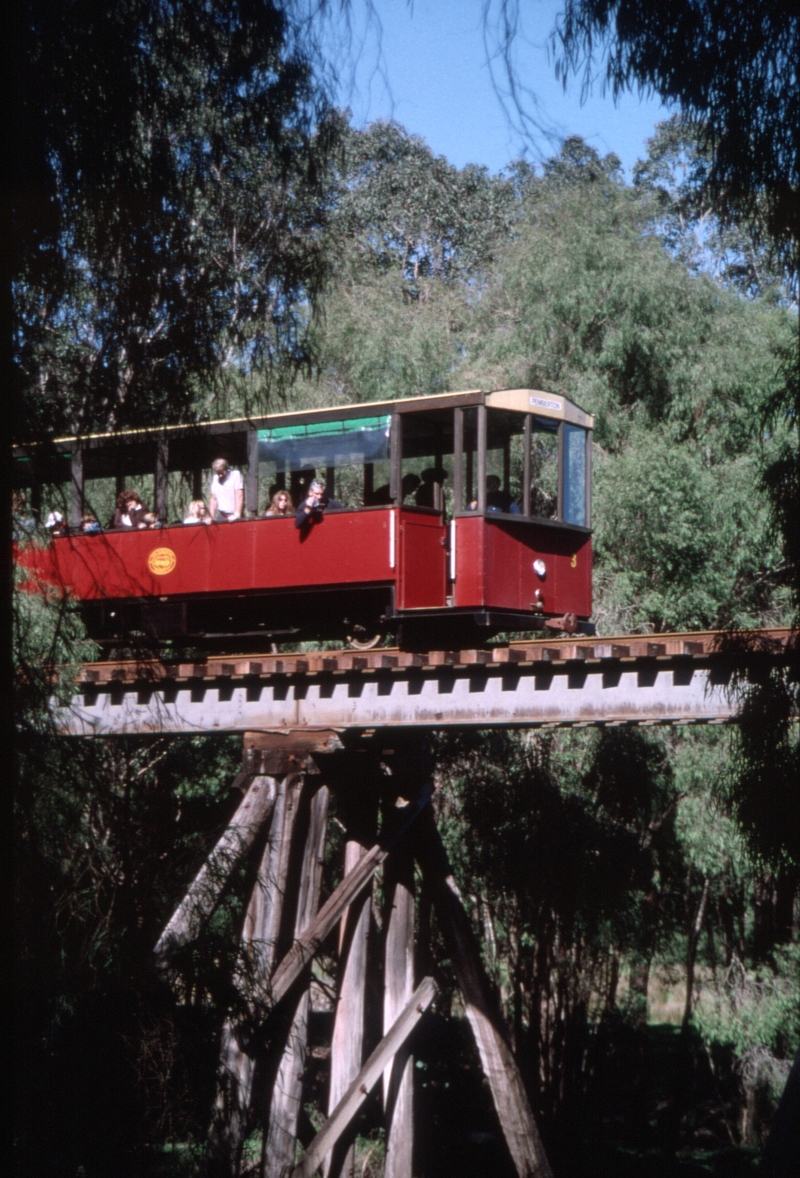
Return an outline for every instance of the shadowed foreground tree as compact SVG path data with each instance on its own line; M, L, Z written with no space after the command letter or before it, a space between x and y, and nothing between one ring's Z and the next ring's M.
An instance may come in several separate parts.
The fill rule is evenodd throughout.
M797 68L798 28L800 21L796 6L788 0L756 0L744 5L735 0L666 0L655 5L646 0L566 0L564 13L557 23L556 41L563 51L556 67L566 82L569 75L582 73L585 93L602 71L615 96L627 89L654 91L666 102L677 105L711 155L704 185L733 219L745 219L757 233L762 223L775 246L796 271L800 222L798 218L798 124L800 120Z
M207 4L135 0L117 6L90 0L65 5L29 0L13 9L16 22L13 217L16 380L14 435L18 440L191 419L207 414L219 375L254 368L285 375L306 358L303 342L308 313L326 272L320 238L326 203L326 163L339 133L288 4L266 0L210 0Z

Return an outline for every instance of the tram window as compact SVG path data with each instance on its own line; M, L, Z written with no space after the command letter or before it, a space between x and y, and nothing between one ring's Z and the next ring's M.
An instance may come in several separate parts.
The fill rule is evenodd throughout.
M455 492L459 500L454 503L455 510L461 512L474 509L473 505L477 500L478 455L477 446L477 408L469 407L461 411L463 424L463 443L460 461L461 471L461 484L460 495L457 486Z
M452 486L453 424L452 411L438 411L403 415L402 421L402 456L401 473L405 504L432 508L438 511L452 510Z
M558 485L559 421L491 407L486 410L486 434L485 463L479 461L479 409L469 407L461 412L463 439L460 458L460 493L456 511L475 511L479 502L479 470L485 480L486 511L539 518L556 518L558 513ZM526 464L526 449L530 437L530 456ZM529 484L526 495L526 479Z
M533 416L532 420L531 441L531 464L530 515L536 518L555 519L558 514L558 421Z
M275 427L258 431L259 469L259 485L267 491L272 487L289 489L294 502L298 504L308 483L315 477L324 482L330 497L346 507L359 507L369 500L373 487L389 480L389 435L391 418L387 415Z
M487 414L486 471L486 508L490 511L498 511L510 514L520 514L522 510L524 464L524 448L525 414L499 409L488 409Z
M564 423L563 454L563 505L562 516L565 522L583 526L587 526L586 499L586 431L580 427Z

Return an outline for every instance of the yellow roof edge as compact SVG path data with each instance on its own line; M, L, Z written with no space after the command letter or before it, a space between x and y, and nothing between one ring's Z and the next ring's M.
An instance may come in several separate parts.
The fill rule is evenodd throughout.
M482 393L487 396L494 393L515 392L537 394L544 396L557 396L580 411L587 418L588 428L593 428L594 418L569 398L561 394L548 394L547 391L507 387L493 390L468 389L389 400L354 403L338 406L325 406L314 409L296 409L256 415L249 417L224 418L205 421L177 423L172 425L141 427L114 432L110 431L83 435L66 435L52 439L50 444L57 446L76 441L79 437L84 441L91 441L103 438L125 439L188 430L195 428L202 430L210 427L224 425L245 427L256 421L278 422L283 419L309 414L328 413L338 410L375 410L379 408L387 409L399 403L421 402L478 395ZM15 450L26 444L16 444Z

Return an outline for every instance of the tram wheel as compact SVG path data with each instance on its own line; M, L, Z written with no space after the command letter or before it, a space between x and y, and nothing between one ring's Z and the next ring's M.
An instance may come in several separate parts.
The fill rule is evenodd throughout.
M371 650L378 646L383 640L385 636L385 632L381 630L372 633L367 627L354 626L354 633L347 636L347 645L356 650L363 651Z

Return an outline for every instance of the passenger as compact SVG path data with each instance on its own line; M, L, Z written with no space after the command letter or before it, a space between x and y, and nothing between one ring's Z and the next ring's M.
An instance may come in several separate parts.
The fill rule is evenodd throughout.
M220 520L233 522L242 518L244 506L244 497L243 480L241 472L230 467L226 459L218 458L212 464L213 477L210 484L209 501L209 510L212 521Z
M295 514L295 510L289 493L284 489L278 489L272 496L270 504L265 514L266 518L282 516L289 516Z
M419 489L421 480L418 475L410 472L403 476L401 484L401 503ZM375 490L370 500L370 505L388 505L394 502L390 493L390 484L385 484Z
M446 480L449 476L448 471L442 467L432 467L421 471L421 484L416 491L415 500L416 506L435 507L435 496L436 486Z
M342 509L342 504L328 497L324 484L321 481L314 479L309 486L307 495L297 510L295 517L295 527L299 529L321 520L325 509L335 510Z
M50 532L52 538L62 537L68 535L68 529L63 516L59 511L51 511L48 516L45 525L46 529Z
M12 516L13 536L14 540L19 541L29 538L36 528L36 521L29 513L27 505L27 496L24 490L13 491L12 502Z
M147 509L142 502L138 492L128 489L121 492L117 498L116 507L111 526L115 528L126 528L143 529L147 527L144 517L147 513Z
M188 506L186 516L183 520L183 524L187 525L198 524L209 524L212 522L207 508L205 503L201 498L190 502Z
M86 535L102 534L103 529L96 517L93 513L86 513L82 516L80 528L82 533Z
M488 475L486 479L486 506L488 511L516 514L520 514L520 508L509 493L501 489L501 481L498 475Z

